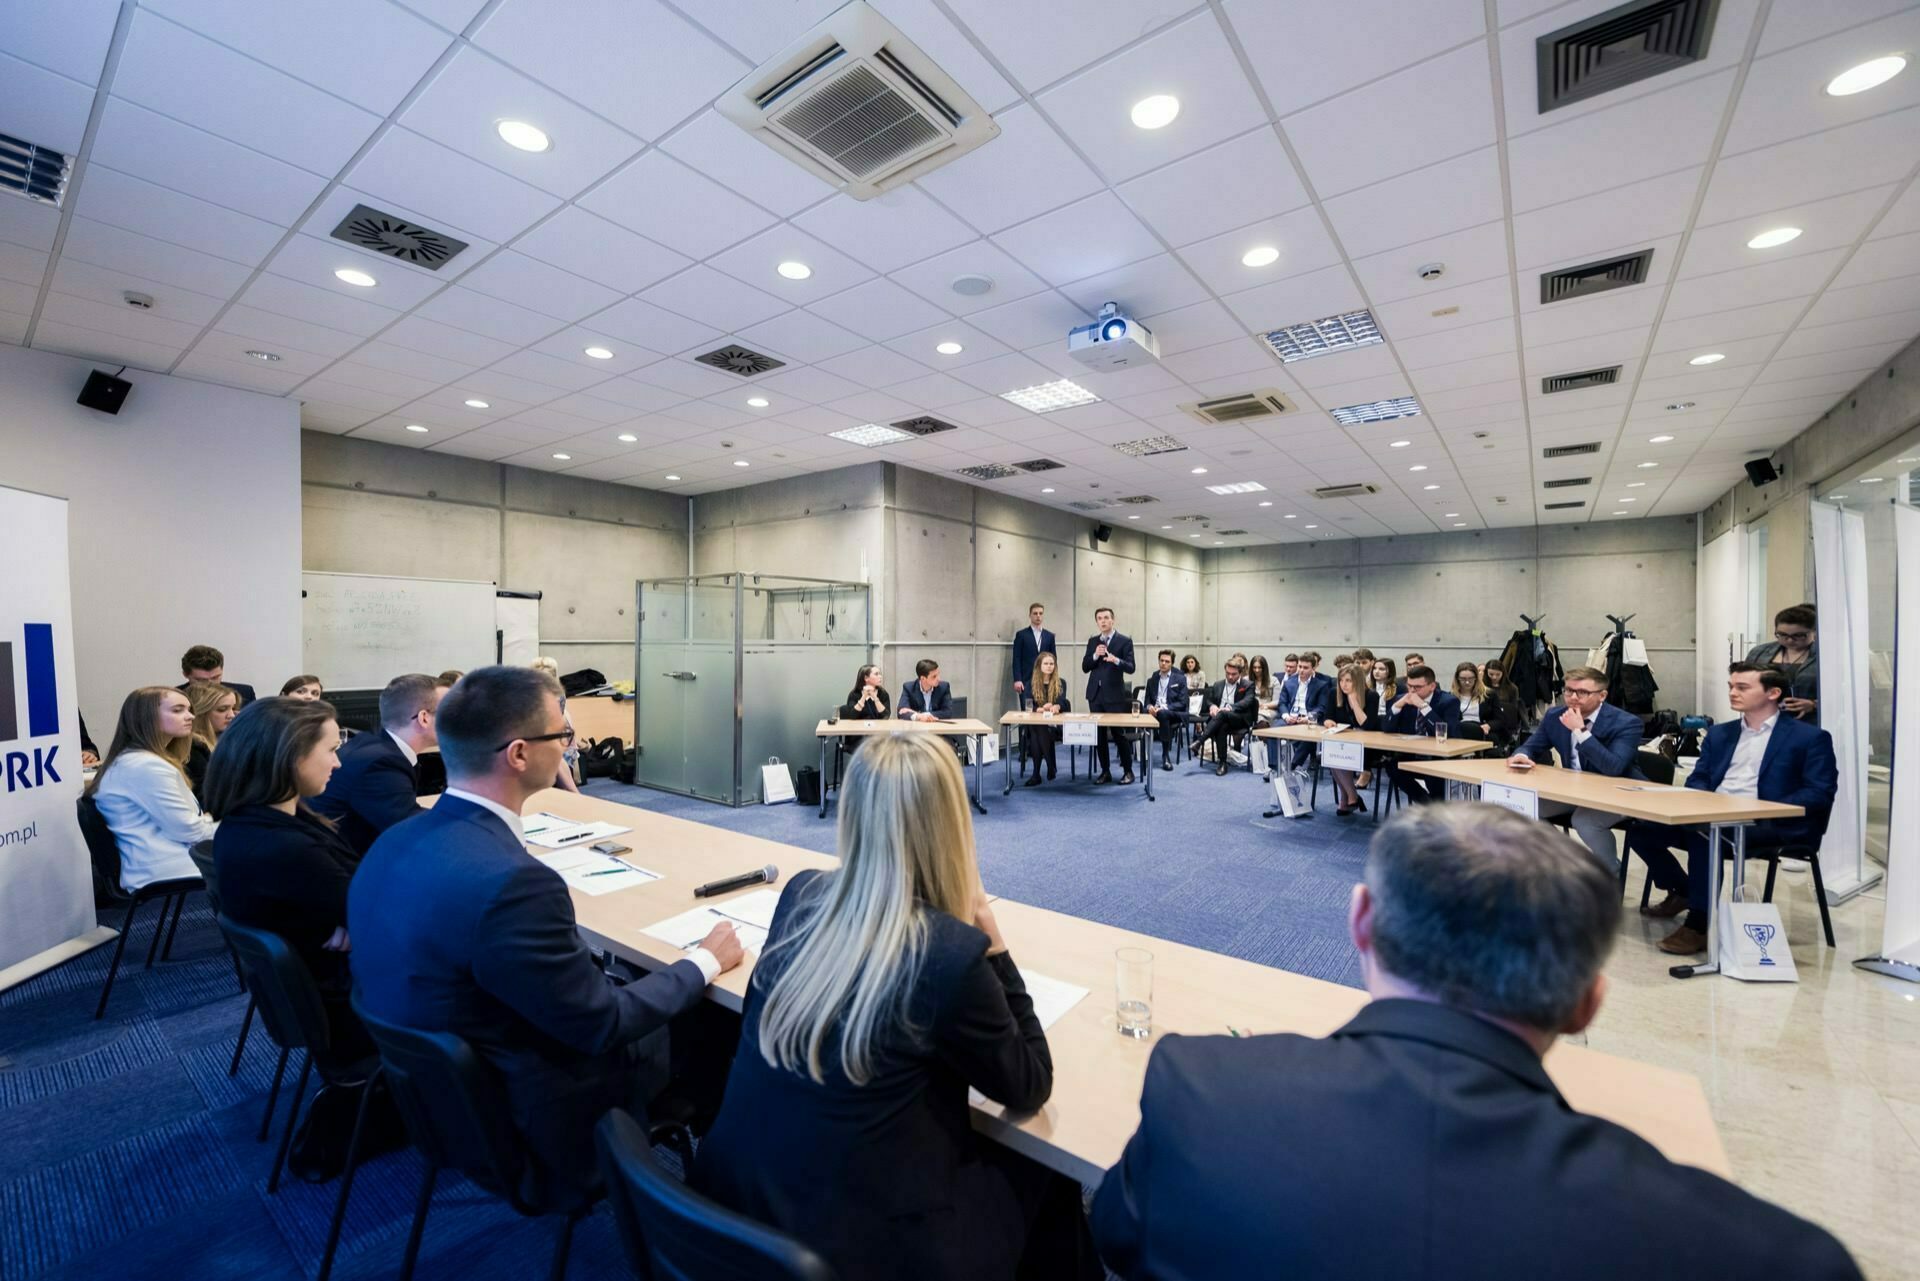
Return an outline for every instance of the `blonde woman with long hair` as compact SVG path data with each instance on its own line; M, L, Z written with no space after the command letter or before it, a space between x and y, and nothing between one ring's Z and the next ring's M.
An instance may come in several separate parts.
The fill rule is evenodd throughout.
M568 741L563 757L563 766L556 777L554 785L563 790L580 792L578 778L580 751L578 737ZM529 665L559 683L560 673L557 661L549 656L539 656ZM567 699L563 692L559 700L562 716L568 730L573 730L574 726L567 711ZM446 674L442 673L442 683Z
M193 681L188 684L186 692L193 718L193 725L185 768L195 795L199 797L210 758L220 738L239 711L239 697L236 691L217 682Z
M131 891L156 881L199 875L188 850L194 843L213 837L218 824L203 813L184 771L195 721L187 695L167 686L151 686L134 690L123 702L109 752L87 791L116 839L121 859L121 888Z
M824 1256L843 1281L991 1281L1012 1277L1100 1278L1074 1183L971 1132L969 1087L1017 1112L1038 1109L1050 1095L1053 1071L1046 1039L979 881L965 780L952 750L928 735L875 737L853 758L841 790L837 871L798 873L786 887L746 995L740 1041L721 1110L695 1161L692 1183L724 1204L794 1235Z
M1059 673L1056 654L1043 651L1038 657L1028 683L1028 693L1035 711L1056 714L1072 711L1065 682ZM1048 779L1057 777L1056 748L1061 736L1060 728L1051 726L1027 726L1024 731L1026 757L1033 762L1033 772L1025 786L1040 786L1043 760Z

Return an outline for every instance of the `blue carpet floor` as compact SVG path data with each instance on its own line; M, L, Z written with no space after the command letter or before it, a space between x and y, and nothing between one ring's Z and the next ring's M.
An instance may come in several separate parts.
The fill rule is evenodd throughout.
M106 947L0 995L0 1278L159 1278L293 1281L314 1276L336 1188L284 1180L276 1196L264 1188L274 1144L254 1141L277 1053L256 1026L237 1076L226 1073L245 1003L204 901L194 899L181 922L171 960L141 965L158 910L142 908L105 1020L90 1018L112 949ZM990 893L1334 981L1357 983L1357 963L1345 938L1343 912L1373 825L1365 818L1334 819L1330 789L1322 786L1320 814L1309 822L1259 818L1270 791L1242 770L1222 779L1192 763L1156 775L1157 802L1140 791L1067 780L1001 797L1001 768L988 766L985 815L975 819L983 876ZM429 1218L419 1277L488 1281L544 1275L553 1245L550 1224L526 1221L458 1177L442 1176ZM404 1151L369 1163L358 1177L335 1276L351 1281L390 1276L398 1266L421 1166ZM643 789L596 783L591 790L610 799L822 851L834 848L834 820L793 805L735 810ZM605 1208L576 1229L570 1277L628 1276Z

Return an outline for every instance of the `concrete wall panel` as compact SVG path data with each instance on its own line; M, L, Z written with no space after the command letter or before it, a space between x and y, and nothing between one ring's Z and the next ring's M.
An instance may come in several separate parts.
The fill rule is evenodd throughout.
M973 521L975 496L980 491L965 482L899 465L892 465L888 474L887 504L898 509L946 517L961 521Z
M693 502L695 530L764 523L862 507L876 508L882 505L885 464L869 463L698 496Z
M909 511L893 511L889 517L898 557L888 574L895 614L895 640L910 643L944 640L970 641L974 639L974 550L972 525Z
M975 493L975 520L982 527L1083 547L1088 546L1089 533L1094 522L1071 513L1029 502L994 491L982 489Z
M301 432L301 478L304 484L367 490L497 506L502 499L502 466L475 459L399 447L322 432Z
M1005 638L1026 625L1028 606L1036 600L1048 607L1048 626L1065 625L1071 618L1075 558L1072 549L1065 544L977 527L974 534L976 611L973 635L983 641Z
M1177 648L1197 644L1201 640L1200 574L1197 568L1178 568L1150 562L1145 568L1146 586L1145 616L1153 645Z
M1620 522L1606 522L1584 525L1557 525L1541 527L1539 531L1539 556L1580 556L1611 552L1693 551L1695 546L1695 516L1678 516Z
M1070 618L1056 621L1055 632L1083 637L1093 634L1095 610L1102 607L1112 608L1116 614L1116 628L1129 636L1143 636L1154 624L1146 615L1146 565L1140 561L1103 553L1081 551L1076 554L1077 571L1074 609Z
M497 509L305 484L302 488L302 567L309 570L434 578L500 581L500 515Z
M1537 554L1536 529L1526 528L1476 531L1466 534L1434 534L1357 540L1360 563L1365 566L1523 558L1531 558Z
M685 541L689 500L685 497L536 470L512 467L504 468L505 506L510 510L627 524L667 532Z
M1476 648L1487 646L1519 625L1515 614L1523 609L1530 614L1537 577L1532 560L1446 562L1437 568L1432 562L1370 567L1362 572L1358 642L1379 652L1397 651L1402 647L1452 645Z

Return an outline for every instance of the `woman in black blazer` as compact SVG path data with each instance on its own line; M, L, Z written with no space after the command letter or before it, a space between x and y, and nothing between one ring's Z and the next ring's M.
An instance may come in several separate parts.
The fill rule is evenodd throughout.
M840 720L849 721L890 719L890 703L882 670L878 665L869 664L860 667L853 687L838 713ZM865 740L865 736L843 736L840 741L842 750L847 753L855 752Z
M797 1237L823 1255L844 1281L992 1281L1023 1276L1065 1281L1101 1278L1074 1183L972 1132L968 1088L1020 1112L1040 1108L1052 1089L1052 1065L1044 1034L980 886L963 775L952 751L929 735L878 737L854 757L841 792L838 870L800 873L786 887L745 998L741 1037L718 1118L699 1148L691 1182L719 1202Z
M332 1036L331 1056L345 1063L372 1053L374 1048L349 1003L347 892L359 856L328 820L306 807L305 800L320 793L337 766L338 730L330 703L274 697L253 702L231 723L210 763L204 788L209 811L222 819L213 841L216 881L223 914L236 923L279 934L306 965L320 991Z
M1059 674L1056 655L1044 651L1038 657L1028 681L1028 691L1035 711L1057 714L1072 712L1065 682ZM1063 732L1056 726L1026 726L1022 731L1026 758L1033 762L1033 772L1024 785L1031 787L1042 784L1041 769L1044 761L1047 779L1057 778L1056 749Z
M1376 731L1382 727L1379 696L1368 682L1370 672L1360 664L1351 664L1339 672L1331 715L1322 722L1326 728L1340 725L1359 730ZM1366 806L1359 795L1354 770L1330 769L1340 800L1336 815L1346 817ZM1366 763L1371 767L1375 763L1373 753L1367 753Z

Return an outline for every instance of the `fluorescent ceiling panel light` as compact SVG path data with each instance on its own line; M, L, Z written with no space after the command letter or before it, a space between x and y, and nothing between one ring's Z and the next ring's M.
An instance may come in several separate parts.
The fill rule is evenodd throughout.
M1708 353L1689 359L1689 364L1693 366L1704 366L1718 363L1726 358L1724 353Z
M1266 486L1257 482L1242 482L1229 484L1207 486L1208 491L1220 495L1256 492L1265 492ZM1261 505L1271 505L1265 503Z
M419 424L407 424L405 430L411 433L422 434L428 433L430 429L426 426Z
M1180 105L1178 98L1172 95L1159 94L1143 98L1134 104L1130 112L1130 117L1135 126L1145 130L1156 130L1169 124L1179 115Z
M1416 399L1412 397L1400 397L1386 400L1334 408L1330 412L1337 422L1348 425L1364 424L1420 415L1422 411Z
M884 425L869 423L860 426L843 429L829 433L830 437L865 447L874 447L914 439L912 435Z
M1130 457L1142 457L1174 452L1183 452L1189 447L1172 436L1159 436L1117 443L1113 447L1116 451Z
M617 436L618 442L630 444L637 443L638 437L631 433L622 433Z
M476 409L485 409L490 408L490 402L483 399L475 398L468 398L463 403L468 407Z
M1099 397L1070 380L1063 379L1000 394L1002 399L1036 413L1045 413L1064 408L1099 402Z
M1385 341L1369 311L1361 310L1283 327L1266 333L1262 336L1284 364L1362 346L1379 344Z

